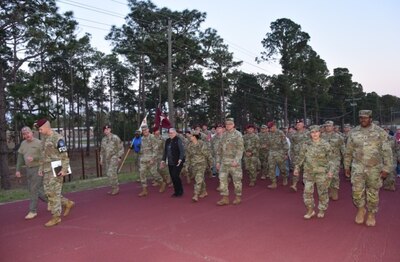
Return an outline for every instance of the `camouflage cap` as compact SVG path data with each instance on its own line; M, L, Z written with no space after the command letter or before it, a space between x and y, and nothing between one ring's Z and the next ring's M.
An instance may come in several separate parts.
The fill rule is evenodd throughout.
M296 121L296 125L298 123L304 123L304 120L302 119L297 119Z
M359 117L371 117L372 115L372 110L360 110L359 113Z
M261 128L264 129L269 128L267 126L263 124L262 126L261 124Z
M234 123L234 118L226 118L225 122L230 122Z
M111 125L108 124L103 126L103 131L106 129L111 129Z
M39 128L45 124L48 120L44 118L41 119L40 118L37 122L36 120L35 127Z
M320 126L318 125L313 125L309 127L310 132L314 132L318 131L319 133L320 129Z
M146 125L143 125L141 126L142 130L147 129L148 129L150 128Z
M344 128L351 128L351 125L349 124L344 124Z
M31 128L27 126L25 126L21 129L21 133L25 133L32 132Z
M324 125L327 126L329 125L332 126L334 125L334 122L330 120L329 120L327 121L326 121Z

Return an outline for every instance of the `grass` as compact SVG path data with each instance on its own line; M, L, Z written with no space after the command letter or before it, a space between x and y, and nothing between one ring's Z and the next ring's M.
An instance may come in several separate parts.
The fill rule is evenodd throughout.
M85 190L102 187L108 186L108 177L101 177L99 178L91 178L83 180L78 180L69 182L65 182L63 186L63 193L83 191ZM0 191L0 204L29 199L29 193L27 189L17 188L19 189L3 190ZM122 184L134 181L137 179L137 174L133 174L131 173L121 173L117 176L119 176L119 183Z

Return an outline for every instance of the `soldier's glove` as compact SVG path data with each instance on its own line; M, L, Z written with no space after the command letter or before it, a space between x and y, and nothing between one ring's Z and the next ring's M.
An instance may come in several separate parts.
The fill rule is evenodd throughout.
M350 169L345 169L345 176L349 178L351 176L351 172Z
M384 179L386 179L386 178L388 175L389 174L385 171L381 171L380 173L380 177Z

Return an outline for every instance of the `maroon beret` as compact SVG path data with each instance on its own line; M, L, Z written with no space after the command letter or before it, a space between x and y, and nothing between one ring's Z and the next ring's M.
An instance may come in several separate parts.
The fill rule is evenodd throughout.
M103 131L106 129L110 129L111 127L111 125L106 125L104 126L103 127Z
M275 122L273 121L271 121L267 123L268 128L270 128L274 126L275 124Z
M48 120L44 118L41 119L38 119L40 120L36 121L35 125L38 129L39 128L45 124Z

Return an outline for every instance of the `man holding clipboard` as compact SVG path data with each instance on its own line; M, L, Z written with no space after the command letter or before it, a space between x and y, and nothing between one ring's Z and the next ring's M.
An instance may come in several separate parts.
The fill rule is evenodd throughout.
M69 163L69 159L65 142L61 135L51 129L50 122L46 119L40 119L35 124L39 131L39 133L43 135L41 144L43 157L40 163L39 171L39 175L43 177L44 191L48 198L48 204L53 217L44 225L47 227L55 226L61 222L61 216L62 206L65 208L63 216L67 216L75 203L62 196L63 177L69 173L70 173ZM58 168L57 161L61 164Z

